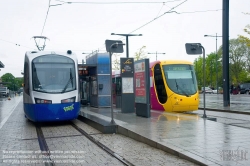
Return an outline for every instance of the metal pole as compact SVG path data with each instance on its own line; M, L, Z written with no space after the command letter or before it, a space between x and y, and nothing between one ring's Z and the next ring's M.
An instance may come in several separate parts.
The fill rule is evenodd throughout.
M113 116L113 96L112 92L113 94L112 89L112 54L110 50L111 50L112 46L116 44L117 43L115 43L111 45L109 49L110 57L110 94L111 92L110 97L111 111L111 124L115 124L115 122Z
M126 35L126 57L129 58L129 54L128 45L128 35Z
M211 71L210 76L210 87L211 85L210 89L212 86L212 60L210 63L210 73Z
M217 95L218 93L218 61L217 48L217 32L216 35L216 83Z
M223 11L222 9L223 15L223 23L222 27L223 35L223 44L222 42L223 48L223 101L224 107L228 107L230 106L230 102L229 85L229 0L223 0Z
M203 101L204 109L204 113L202 117L203 118L207 118L206 114L205 99L205 50L203 46L199 46L203 49Z

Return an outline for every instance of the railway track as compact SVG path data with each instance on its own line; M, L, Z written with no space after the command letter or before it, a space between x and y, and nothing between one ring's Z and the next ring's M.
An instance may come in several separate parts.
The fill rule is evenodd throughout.
M43 157L42 159L45 166L56 166L56 162L54 160L53 154L49 153L51 152L48 145L47 146L46 138L53 138L72 137L83 136L85 137L92 142L101 149L120 162L124 165L127 166L134 166L134 164L133 164L118 154L113 151L109 148L94 138L84 130L72 122L67 122L67 125L69 125L79 132L79 134L75 135L66 136L48 137L45 138L42 129L42 125L38 123L36 125L35 123L36 131L40 148Z

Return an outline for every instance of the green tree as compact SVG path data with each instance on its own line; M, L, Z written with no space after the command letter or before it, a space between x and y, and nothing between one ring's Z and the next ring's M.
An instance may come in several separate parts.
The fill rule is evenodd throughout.
M250 47L247 47L246 54L246 62L245 60L246 65L246 69L249 74L250 72Z
M249 80L250 80L248 72L250 69L250 53L249 48L245 42L243 42L238 38L236 39L230 39L229 42L229 77L230 83L232 82L236 83L245 82ZM223 49L221 45L220 48L218 50L218 60L220 60L222 61L217 64L218 66L218 86L222 86L223 84L223 80L222 57L222 51ZM206 66L206 71L209 70Z
M195 71L197 80L198 86L199 87L203 86L203 59L200 55L199 57L195 59L194 66Z
M237 83L242 82L241 78L240 80L240 75L244 75L244 74L246 71L246 67L247 51L247 47L246 43L240 41L239 37L238 39L231 39L229 42L229 67L230 73L232 77L232 81L234 81Z
M113 54L112 57L113 61L112 62L112 70L120 70L120 54Z
M14 90L16 91L20 89L21 86L22 88L22 85L24 82L23 76L22 78L15 78L16 87L15 85L16 89Z
M2 75L1 79L2 77L2 82L6 82L9 84L5 85L9 88L7 89L14 90L15 78L11 73L7 73L3 75Z
M142 46L138 51L139 52L135 52L134 59L134 61L137 61L138 60L147 58L145 50L146 48L146 46Z
M245 42L247 45L248 46L250 47L250 38L246 36L240 35L239 36L240 41ZM250 35L250 24L248 25L246 25L245 29L244 27L244 32L248 34L246 35ZM244 14L250 15L250 13L246 13Z
M112 57L113 61L112 59L112 70L120 70L120 55L122 54L113 54ZM145 50L146 48L146 46L142 46L138 51L138 52L135 53L134 57L134 61L137 61L138 60L147 58Z
M249 39L250 31L250 24L249 24L244 28L244 32L248 35L247 36L239 35L239 41L247 45L247 49L245 57L245 66L246 72L244 72L240 73L240 80L242 80L244 82L250 82L250 73L249 75L250 71L250 37ZM243 13L246 14L250 16L250 13Z

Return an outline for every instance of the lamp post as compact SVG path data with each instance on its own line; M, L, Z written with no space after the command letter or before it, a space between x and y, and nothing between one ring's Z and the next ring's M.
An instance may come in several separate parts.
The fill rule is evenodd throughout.
M215 36L211 35L204 35L204 37L215 37L216 39L216 85L217 95L218 93L218 67L217 63L218 59L217 50L217 37L223 37L221 36L217 36L217 32Z
M128 37L131 36L142 36L142 34L119 34L111 33L111 35L115 35L126 36L126 57L129 58L129 54L128 45Z
M110 97L111 113L111 124L115 124L113 114L113 99L112 92L113 94L112 87L112 53L122 53L123 51L123 45L125 45L121 42L123 41L117 40L118 41L112 40L106 40L105 43L106 47L106 51L109 52L110 56Z
M156 50L156 53L147 53L150 54L156 54L156 62L157 60L157 54L166 54L164 53L158 53Z

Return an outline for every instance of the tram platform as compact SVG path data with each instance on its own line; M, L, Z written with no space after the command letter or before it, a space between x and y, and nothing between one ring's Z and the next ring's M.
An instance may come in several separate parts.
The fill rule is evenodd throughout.
M114 117L115 125L110 124L111 118L110 108L104 108L82 107L80 117L84 117L88 119L89 123L93 123L93 118L100 128L112 127L115 126L116 131L119 133L167 152L201 165L208 165L212 166L223 165L243 165L247 166L250 165L250 134L249 129L225 124L222 123L201 118L201 114L179 114L155 111L156 110L151 110L151 118L145 118L137 116L134 113L121 113L120 109L114 109ZM37 138L33 131L27 135L24 134L27 129L20 129L24 124L22 111L21 96L11 98L11 100L4 99L0 102L1 112L0 130L1 128L0 144L2 149L6 148L15 150L25 142L27 142L27 147L23 148L39 149L39 147L36 140L28 140L31 138ZM231 108L222 107L226 111L236 111L239 113L250 112L250 106L249 99L250 95L244 98L236 95L234 100L232 96ZM221 96L217 97L212 94L210 99L207 95L206 110L214 109L221 110L222 106ZM18 109L18 113L7 121L16 107ZM203 107L202 98L201 100L199 112L203 112ZM8 133L9 129L11 129L11 135L7 135L2 133ZM24 138L16 141L17 137ZM234 113L232 116L239 116ZM244 114L240 116L249 116ZM207 112L208 116L211 112ZM8 136L11 136L10 141ZM32 142L32 148L30 142Z
M220 165L250 165L250 134L249 129L228 125L202 118L199 114L185 114L161 112L153 110L151 110L151 117L149 118L140 117L133 113L121 113L121 109L114 109L114 120L117 133L122 134L149 145L180 157L201 165L207 165L211 166ZM97 123L102 125L103 121L110 124L111 120L111 115L110 108L103 108L81 107L81 117L87 118L91 121L93 117L96 124ZM221 109L220 107L216 107L213 103L207 103L206 109ZM243 112L247 112L247 107L238 105L237 110L239 113ZM227 111L234 110L224 108L223 110ZM199 107L202 108L203 104L202 102Z

